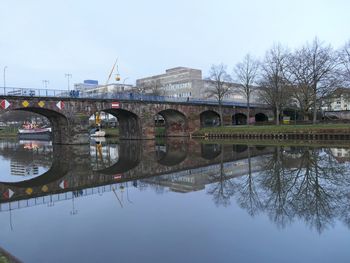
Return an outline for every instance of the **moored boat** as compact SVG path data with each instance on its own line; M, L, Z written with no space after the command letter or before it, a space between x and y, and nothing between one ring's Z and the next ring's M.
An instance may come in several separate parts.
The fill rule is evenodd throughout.
M26 139L45 140L50 140L51 138L51 128L47 127L41 128L39 127L35 124L29 123L25 123L22 129L18 129L18 135L19 139Z
M91 137L105 137L105 133L106 135L105 131L104 131L99 128L96 128L92 130L90 134Z

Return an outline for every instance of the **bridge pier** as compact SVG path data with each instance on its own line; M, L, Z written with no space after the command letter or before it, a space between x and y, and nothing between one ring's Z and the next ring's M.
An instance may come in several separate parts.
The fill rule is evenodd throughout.
M78 144L88 144L90 143L89 124L89 116L77 113L78 114L72 114L74 115L68 117L67 121L67 125L66 127L62 126L59 127L60 131L57 133L60 133L59 138L55 138L56 133L54 133L53 139L55 144L80 145Z

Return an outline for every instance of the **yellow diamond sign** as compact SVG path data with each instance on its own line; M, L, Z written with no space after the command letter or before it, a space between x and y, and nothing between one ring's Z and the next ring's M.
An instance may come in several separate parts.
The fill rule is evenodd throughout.
M26 100L22 102L22 104L24 107L28 107L29 106L29 102Z
M33 189L31 188L27 188L25 192L29 195L31 195L33 191Z
M41 107L41 108L45 106L45 102L41 101L37 104Z
M40 189L44 192L47 192L48 190L48 189L47 185L45 185Z

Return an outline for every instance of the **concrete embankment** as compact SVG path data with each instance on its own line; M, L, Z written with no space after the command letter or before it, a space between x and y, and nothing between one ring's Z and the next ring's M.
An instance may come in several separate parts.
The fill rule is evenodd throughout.
M319 124L315 125L297 125L265 126L231 126L221 127L203 128L191 135L194 138L223 139L248 139L271 140L350 140L350 124Z

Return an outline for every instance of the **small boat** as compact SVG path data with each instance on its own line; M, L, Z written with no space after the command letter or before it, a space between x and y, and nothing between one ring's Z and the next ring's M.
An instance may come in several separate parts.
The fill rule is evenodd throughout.
M44 140L50 140L51 138L51 132L52 132L51 128L46 127L44 128L39 128L37 124L29 123L25 123L22 129L18 129L18 135L19 139L23 140L27 139Z
M99 128L97 128L93 129L90 133L90 136L93 137L105 137L105 131L104 131Z

